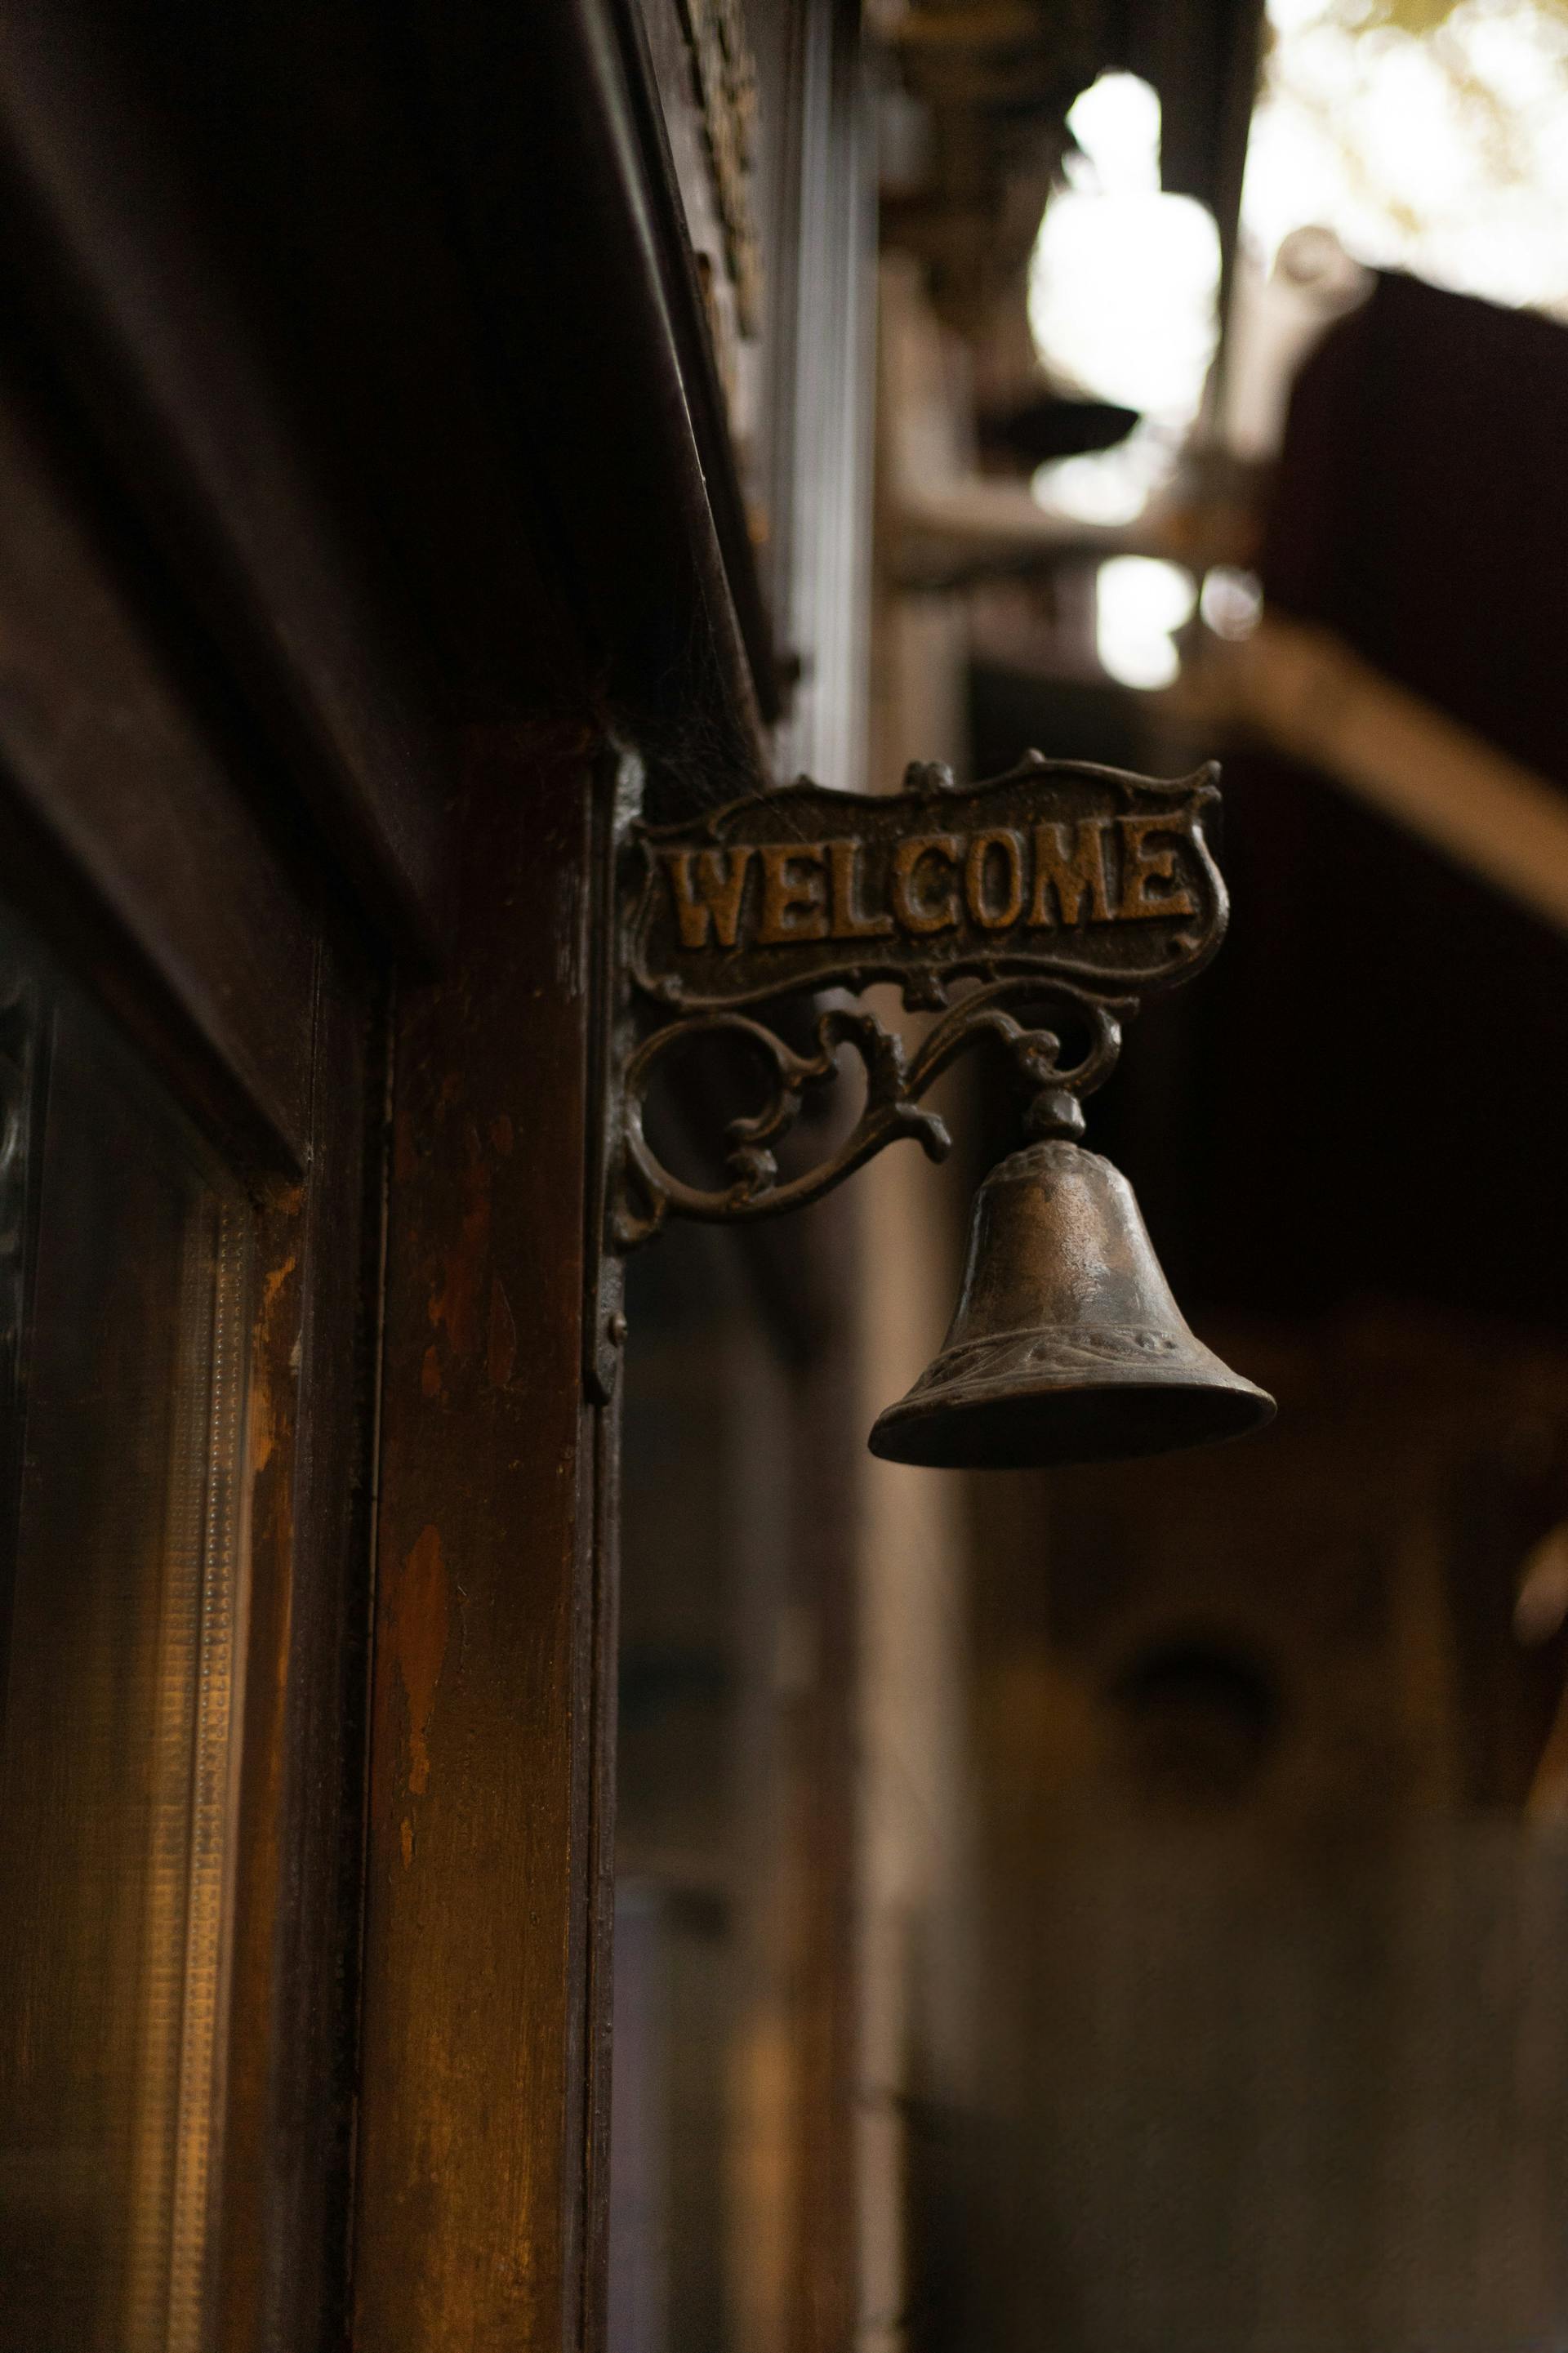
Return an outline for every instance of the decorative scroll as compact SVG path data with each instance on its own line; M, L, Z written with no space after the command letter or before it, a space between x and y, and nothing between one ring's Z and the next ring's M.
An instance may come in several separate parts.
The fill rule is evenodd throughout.
M879 979L900 983L908 1006L943 1008L952 980L1026 975L1058 977L1111 993L1156 989L1192 976L1216 950L1226 927L1226 894L1205 838L1205 819L1218 799L1213 766L1172 783L1030 754L1008 775L960 790L945 767L912 767L901 794L875 797L833 792L808 781L732 802L695 826L637 827L628 929L631 976L637 988L662 1004L695 1013L752 1006L789 991L861 988Z
M627 1163L613 1220L614 1240L623 1251L651 1235L670 1212L714 1223L784 1214L821 1197L900 1134L914 1137L932 1161L945 1157L952 1139L940 1116L919 1107L923 1095L961 1054L985 1037L1002 1045L1033 1099L1026 1124L1034 1135L1080 1134L1083 1123L1078 1098L1101 1084L1116 1063L1126 1002L1097 998L1068 984L1012 977L974 991L931 1029L912 1056L875 1015L858 1008L829 1007L816 1019L816 1053L799 1053L756 1018L737 1011L697 1015L658 1030L636 1050L626 1070L624 1128ZM645 1105L658 1066L670 1047L721 1034L749 1041L769 1069L771 1091L762 1112L731 1121L726 1131L731 1183L721 1189L703 1189L678 1176L661 1163L645 1134ZM781 1180L774 1147L794 1125L806 1091L832 1081L845 1045L858 1052L867 1076L867 1097L857 1124L830 1156L808 1172ZM1076 1016L1089 1030L1089 1042L1079 1060L1063 1067L1061 1039L1053 1029L1024 1027L1007 1005L1038 1005L1047 997Z

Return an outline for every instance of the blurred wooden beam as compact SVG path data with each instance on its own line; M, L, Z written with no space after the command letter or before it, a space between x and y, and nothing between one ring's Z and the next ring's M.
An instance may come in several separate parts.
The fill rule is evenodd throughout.
M1268 614L1249 639L1214 649L1182 691L1184 716L1208 729L1238 729L1320 770L1370 806L1410 830L1534 914L1568 934L1568 794L1371 666L1331 632Z

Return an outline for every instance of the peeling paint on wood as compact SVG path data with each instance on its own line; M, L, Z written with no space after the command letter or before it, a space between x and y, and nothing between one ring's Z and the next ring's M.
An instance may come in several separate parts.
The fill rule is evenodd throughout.
M288 1287L298 1268L297 1253L291 1252L262 1276L253 1345L255 1370L250 1386L247 1438L251 1477L259 1478L271 1461L279 1432L279 1398L277 1361L281 1353L279 1334L292 1328L298 1307Z

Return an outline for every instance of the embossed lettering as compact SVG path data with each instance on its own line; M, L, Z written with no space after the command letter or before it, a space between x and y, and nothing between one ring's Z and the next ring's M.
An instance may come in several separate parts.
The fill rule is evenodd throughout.
M783 989L858 989L879 976L900 981L910 1004L940 1003L952 979L1070 976L1117 992L1168 985L1212 955L1225 924L1225 896L1201 831L1215 790L1208 769L1165 783L1069 762L1026 761L1008 774L959 791L948 772L916 768L903 791L877 797L837 793L805 781L751 794L683 828L638 822L621 887L631 978L643 995L685 1012L761 1004Z
M1119 913L1122 919L1195 914L1197 906L1186 888L1175 879L1176 852L1170 818L1161 816L1120 818L1123 854L1122 884ZM1152 849L1147 847L1148 837L1163 832L1168 836L1166 847ZM1152 881L1172 886L1160 895L1153 895L1149 887Z
M773 945L825 940L828 935L823 890L826 842L763 845L760 849L763 877L761 919L757 935L759 944Z
M1034 827L1036 879L1029 920L1033 926L1052 926L1056 923L1047 893L1054 889L1063 923L1077 924L1085 893L1089 896L1090 920L1104 922L1111 919L1104 858L1105 818L1080 819L1072 829L1074 839L1069 852L1068 826L1044 822Z
M965 861L965 892L969 913L975 923L984 929L1005 930L1018 922L1024 902L1023 839L1017 832L1005 828L977 834L972 839ZM1005 879L1000 904L991 905L987 896L988 882L999 871Z
M753 850L749 845L729 852L715 849L664 850L661 857L668 875L682 948L698 950L709 944L710 934L721 947L733 948L737 941L741 906Z
M858 912L858 871L863 844L849 839L832 840L826 845L830 869L831 923L830 936L836 940L889 936L894 929L890 914L868 916Z
M919 935L954 926L960 921L955 876L952 879L946 897L937 904L916 894L916 873L925 859L944 860L949 867L956 870L960 856L960 841L951 834L929 834L907 838L895 846L891 865L891 900L895 919L904 930Z

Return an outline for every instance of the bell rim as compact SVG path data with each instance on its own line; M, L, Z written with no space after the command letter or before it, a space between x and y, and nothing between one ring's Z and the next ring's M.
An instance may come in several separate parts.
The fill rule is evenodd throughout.
M1279 1408L1273 1396L1213 1357L1214 1373L1179 1380L1152 1378L1146 1366L1102 1366L1090 1380L1068 1372L1037 1375L1024 1389L1014 1379L973 1384L960 1398L934 1396L925 1384L881 1411L868 1438L868 1450L879 1459L922 1468L1066 1468L1077 1464L1152 1458L1256 1435L1275 1420ZM1037 1443L987 1451L983 1441L987 1423L1023 1421L1031 1404L1066 1396L1087 1405L1096 1398L1145 1398L1156 1414L1177 1399L1210 1406L1209 1417L1194 1412L1187 1429L1168 1423L1163 1434L1151 1443L1146 1424L1126 1429L1126 1443L1115 1443L1112 1424L1108 1442L1056 1452ZM897 1443L918 1431L940 1430L970 1442L954 1447L912 1451ZM941 1377L932 1366L931 1389ZM1006 1418L995 1409L1011 1409Z

